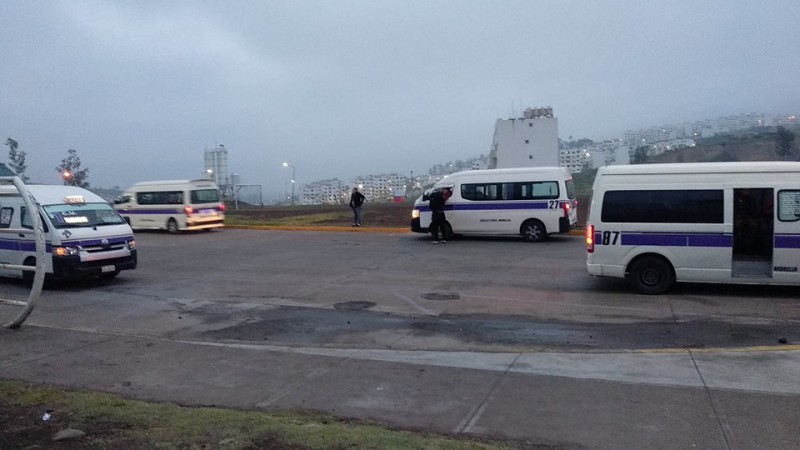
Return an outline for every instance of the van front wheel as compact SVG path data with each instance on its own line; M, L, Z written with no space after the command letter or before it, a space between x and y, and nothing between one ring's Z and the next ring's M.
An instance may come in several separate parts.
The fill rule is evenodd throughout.
M179 231L177 222L174 218L170 218L168 221L167 226L167 231L171 234L178 234Z
M632 287L639 293L649 295L655 295L665 293L672 285L674 280L670 263L663 258L652 256L646 256L637 260L632 264L627 278Z
M547 233L546 229L544 225L541 221L534 219L524 222L521 228L521 234L523 238L526 242L540 242L544 241L547 237Z

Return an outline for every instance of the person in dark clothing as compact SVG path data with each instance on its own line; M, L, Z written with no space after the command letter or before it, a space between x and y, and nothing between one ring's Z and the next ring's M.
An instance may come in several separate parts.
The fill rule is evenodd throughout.
M359 192L358 187L354 187L351 195L349 205L353 211L354 215L354 221L352 226L357 227L362 226L362 218L361 211L362 205L365 200L365 196Z
M453 192L448 188L443 188L445 189L435 191L429 195L429 204L432 214L432 218L430 226L430 230L433 238L432 244L445 243L449 236L449 228L446 222L445 212L445 204ZM441 234L441 239L438 238Z

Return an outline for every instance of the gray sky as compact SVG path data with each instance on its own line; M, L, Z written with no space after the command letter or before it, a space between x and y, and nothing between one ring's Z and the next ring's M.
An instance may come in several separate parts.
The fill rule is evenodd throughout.
M223 144L228 148L230 170L240 174L242 183L264 184L265 194L282 194L291 172L280 164L285 160L296 166L298 184L335 177L348 181L355 176L389 172L422 173L434 164L488 154L496 119L520 114L525 107L552 106L559 120L559 136L600 140L619 137L628 129L743 113L789 114L800 110L800 5L797 0L561 1L373 1L110 1L50 1L0 0L0 138L13 137L27 153L28 175L36 182L61 183L55 168L71 148L77 151L94 187L124 187L140 180L200 177L204 149ZM7 147L3 146L0 161L7 161Z

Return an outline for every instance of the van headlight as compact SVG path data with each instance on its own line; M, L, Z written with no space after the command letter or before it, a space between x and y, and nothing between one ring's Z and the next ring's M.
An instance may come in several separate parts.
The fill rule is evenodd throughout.
M417 209L413 209L412 212L412 219L416 219L420 218L420 211Z
M69 246L64 246L62 247L53 247L53 252L54 256L62 257L71 256L75 256L79 254L79 250L77 247Z
M136 245L135 240L131 240L127 242L127 246L128 250L132 251L136 249Z

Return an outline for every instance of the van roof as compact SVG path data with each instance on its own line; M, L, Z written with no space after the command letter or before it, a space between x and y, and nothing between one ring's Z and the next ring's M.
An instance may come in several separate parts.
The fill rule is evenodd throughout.
M490 178L498 176L527 175L537 174L540 175L563 176L567 178L571 178L570 172L565 167L528 167L512 168L492 169L470 170L462 171L449 174L434 184L435 186L442 187L453 186L455 181L462 178Z
M178 185L210 186L217 187L216 183L212 180L206 179L182 179L180 180L171 180L149 181L140 182L136 183L129 188L144 186Z
M601 167L598 174L609 175L630 175L663 174L711 173L741 173L764 172L800 172L800 162L770 161L748 161L746 162L720 162L686 163L648 164L622 165L607 166Z
M25 187L34 197L40 205L46 205L61 204L65 203L65 197L70 196L82 196L86 203L108 203L103 198L83 188L74 186L54 185L25 185ZM0 190L0 196L19 196L19 192L15 186L9 185L1 185Z

